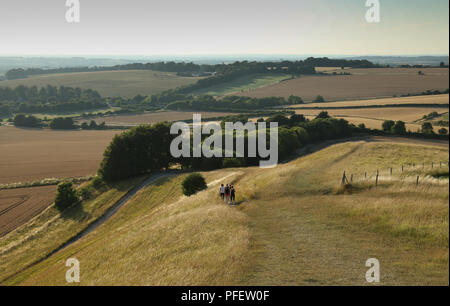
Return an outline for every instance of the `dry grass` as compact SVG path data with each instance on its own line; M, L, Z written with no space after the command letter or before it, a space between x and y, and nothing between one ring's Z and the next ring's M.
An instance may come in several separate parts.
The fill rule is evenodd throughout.
M350 69L345 71L352 73L351 75L333 76L306 76L242 93L238 95L254 97L258 98L272 96L278 96L287 97L291 95L296 95L301 97L306 101L312 101L317 95L321 95L328 101L364 99L380 97L391 97L394 95L399 95L411 93L420 93L427 90L443 90L448 89L449 79L448 68L416 69L390 68L382 68L380 69ZM422 76L418 75L420 69L426 74Z
M4 81L0 82L0 86L5 87L15 87L19 85L43 87L47 85L77 87L97 90L102 96L114 96L133 97L139 94L144 95L150 95L159 93L166 90L194 83L201 78L191 77L180 77L173 73L144 70L129 70L125 71L84 72L78 73L53 74L34 76L25 79Z
M371 257L379 258L381 265L381 280L383 285L449 285L448 233L449 229L448 180L437 183L432 178L417 187L407 179L421 169L414 169L384 181L377 189L370 182L355 182L359 187L356 193L342 195L337 192L342 172L358 174L380 170L384 178L389 166L397 169L403 164L448 160L448 147L368 142L361 141L338 144L269 170L256 168L222 170L204 173L208 181L217 184L189 199L180 195L181 177L165 179L137 194L132 202L124 207L110 220L91 234L39 264L9 280L7 284L65 284L65 259L75 257L81 262L81 284L144 285L347 285L364 285L365 261ZM228 207L218 199L217 188L221 178L236 185L239 207ZM10 257L4 267L11 265Z
M17 228L11 232L0 238L0 282L12 275L22 270L29 265L45 257L65 242L79 233L89 224L101 216L105 211L125 194L129 190L140 182L143 178L137 178L112 185L101 193L97 193L93 199L75 207L68 209L62 214L52 205L46 209L27 223Z

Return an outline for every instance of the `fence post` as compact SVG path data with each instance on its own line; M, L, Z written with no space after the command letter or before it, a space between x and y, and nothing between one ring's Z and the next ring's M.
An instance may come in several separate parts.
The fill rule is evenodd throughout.
M404 170L404 165L402 163L402 170L401 170L403 174Z
M347 177L346 176L346 172L344 171L341 183L341 185L346 185L344 184L348 183Z
M419 184L419 176L417 176L416 185L417 187Z
M365 172L364 175L365 179L367 179L367 172Z
M379 175L379 171L377 169L376 180L376 186L378 186Z

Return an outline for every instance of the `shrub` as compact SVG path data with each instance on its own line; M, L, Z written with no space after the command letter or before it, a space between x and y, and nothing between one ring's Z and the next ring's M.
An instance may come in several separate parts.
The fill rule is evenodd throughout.
M446 128L440 128L442 129L438 129L440 130L438 131L440 135L447 135L448 131Z
M91 183L93 187L97 190L99 189L103 186L104 182L102 178L103 177L97 176L94 179L93 177L92 183Z
M202 175L201 175L197 173L194 173L187 176L182 183L182 190L184 195L189 196L190 196L198 192L207 188L207 185L205 180Z
M242 165L241 161L237 158L224 158L222 164L223 168L232 168L241 167Z
M321 111L316 117L315 119L325 119L330 118L330 117L327 111Z
M319 95L312 101L316 103L320 103L325 102L325 100L323 96Z
M61 211L79 202L79 199L75 190L73 187L72 183L68 182L63 182L58 185L57 193L55 199L55 206Z
M392 130L392 128L395 124L395 122L391 120L385 120L382 125L382 127L383 131L387 131L388 132Z
M433 134L434 132L432 124L429 122L424 122L422 125L422 133L427 134Z
M391 130L393 134L402 135L406 134L406 126L404 122L402 121L396 121L394 125Z

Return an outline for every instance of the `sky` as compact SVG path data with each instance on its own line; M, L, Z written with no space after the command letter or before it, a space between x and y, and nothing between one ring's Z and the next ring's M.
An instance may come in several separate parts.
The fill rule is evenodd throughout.
M80 0L80 23L70 23L66 22L66 0L0 0L0 55L80 55L134 55L138 56L169 55L291 54L296 55L449 55L449 0L380 0L380 23L370 23L366 22L366 0L158 0L130 0L122 1L100 0Z

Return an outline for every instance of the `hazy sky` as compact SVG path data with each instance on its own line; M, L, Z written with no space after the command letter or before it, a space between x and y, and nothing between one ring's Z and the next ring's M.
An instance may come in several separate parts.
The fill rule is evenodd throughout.
M70 24L65 20L66 0L0 0L0 55L93 55L236 54L300 54L385 55L415 54L428 55L447 55L449 51L449 0L381 0L381 23L366 23L366 0L163 0L80 0L81 10L81 23Z

